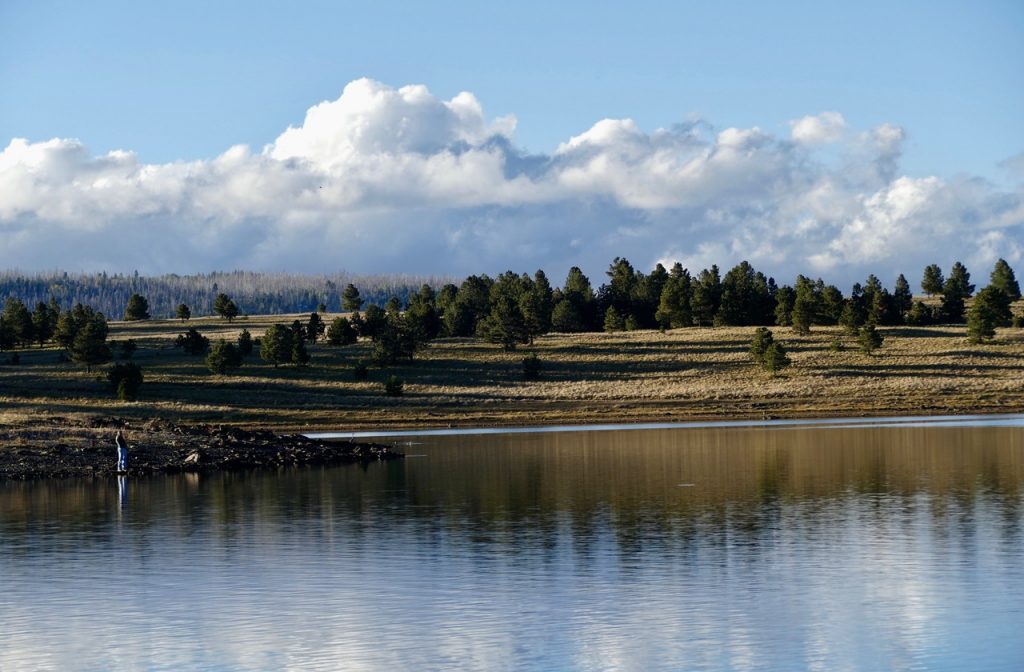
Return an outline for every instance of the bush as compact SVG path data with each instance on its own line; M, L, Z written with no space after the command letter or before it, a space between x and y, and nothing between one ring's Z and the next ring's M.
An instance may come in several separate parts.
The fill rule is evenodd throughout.
M369 375L369 370L365 361L359 360L354 366L353 371L353 375L356 380L366 380Z
M395 375L390 375L384 383L385 392L387 396L395 397L402 396L404 391L404 384L402 380Z
M748 350L755 362L762 364L764 363L765 355L768 349L775 340L771 331L765 327L759 327L756 331Z
M830 344L830 350L834 352L838 352L843 351L845 347L842 339L837 337L832 340Z
M540 359L535 353L532 353L522 359L522 366L523 378L529 380L534 380L540 378L542 363Z
M131 360L137 348L136 343L132 338L120 343L120 359L125 360Z
M175 346L183 348L187 354L196 355L205 354L209 347L209 339L203 336L195 328L191 328L186 332L178 336L175 341Z
M134 400L143 381L143 376L141 368L133 362L120 362L113 365L107 374L107 380L116 394L118 399L125 401Z
M212 348L206 359L206 363L209 370L213 373L223 375L229 370L238 369L242 364L242 356L238 347L234 344L221 339Z
M782 344L778 342L773 342L767 349L764 356L763 366L768 371L773 374L790 365L791 361L788 356Z

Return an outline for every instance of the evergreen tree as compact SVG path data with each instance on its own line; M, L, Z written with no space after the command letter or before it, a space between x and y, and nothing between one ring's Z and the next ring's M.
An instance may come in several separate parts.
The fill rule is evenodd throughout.
M330 345L337 346L349 345L355 343L357 339L357 333L346 318L342 317L338 317L333 320L330 326L327 330L327 340Z
M552 316L552 330L559 333L576 333L586 331L588 326L579 309L568 299L563 298L555 304Z
M129 321L137 321L150 319L149 306L147 299L137 293L133 293L129 298L124 313L124 320Z
M779 326L792 326L792 312L795 300L795 292L792 287L784 285L777 290L775 298L776 302L775 313L774 311L775 323Z
M179 303L175 311L175 317L183 322L189 320L191 317L191 310L187 304L183 303Z
M639 280L639 276L629 261L624 258L616 257L606 273L609 277L609 283L602 288L603 303L604 307L613 307L619 313L624 316L633 314L634 310L633 300L635 288Z
M701 272L693 286L693 290L691 298L691 310L695 323L701 326L712 326L721 301L722 287L717 265L712 265L711 269L706 269Z
M310 315L307 323L305 327L305 337L311 344L315 344L318 339L324 335L326 327L319 313L313 312Z
M12 328L6 323L1 313L0 315L0 352L11 349L16 345L16 338Z
M272 364L276 368L281 364L291 361L294 343L294 337L292 329L284 325L271 325L264 334L261 340L260 357L265 361Z
M811 327L815 322L818 302L814 283L800 274L797 278L793 308L791 315L791 325L794 331L799 334L810 334Z
M603 326L605 331L611 333L611 332L622 331L626 329L625 319L613 306L609 306L606 311Z
M882 345L884 339L882 335L878 332L873 324L867 323L860 329L858 337L858 342L862 351L866 354L870 354Z
M372 354L374 362L381 366L393 364L402 358L412 361L416 352L421 346L414 331L408 324L403 316L390 314L382 328L374 339L374 346Z
M310 355L309 355L305 345L305 341L301 338L292 338L292 347L290 360L293 365L300 368L308 365L310 360Z
M1002 290L1012 302L1021 299L1021 293L1019 284L1012 269L1004 259L1000 258L996 263L991 275L990 284Z
M771 331L765 327L760 327L756 329L754 337L749 348L749 352L754 361L759 364L764 364L767 351L774 341L773 335Z
M48 304L43 302L38 302L31 316L33 337L40 347L41 347L54 336L58 314L53 314Z
M93 312L91 316L77 330L69 352L72 361L85 365L87 371L91 371L92 366L110 361L112 352L106 342L108 328L106 320L102 313Z
M230 370L234 370L242 366L242 354L237 346L233 343L226 342L224 339L220 339L211 349L206 359L206 363L209 370L213 373L221 375L226 373Z
M572 267L568 273L563 290L561 300L556 303L556 308L563 303L562 307L558 309L557 320L554 310L552 316L552 326L557 331L567 333L576 333L595 329L595 322L596 300L589 279L578 267Z
M360 336L374 340L383 329L387 322L387 314L379 306L371 304L367 308L362 319L362 325L358 332Z
M921 284L922 290L929 296L933 296L942 293L944 284L943 274L940 268L937 264L931 264L925 268Z
M840 318L839 323L843 328L845 334L851 336L856 336L864 322L855 302L851 300L845 303Z
M521 278L509 270L497 278L490 290L491 313L480 324L479 329L482 336L492 343L500 343L505 350L514 350L519 343L525 344L529 342L530 337L525 318L520 307L520 298L523 291Z
M974 285L970 283L970 275L966 268L958 261L954 265L942 288L942 311L944 320L950 323L963 323L965 302L974 292Z
M214 303L214 313L226 319L230 322L239 314L239 310L236 304L227 294L219 293L216 297Z
M34 339L32 315L20 299L10 297L6 300L2 316L3 320L15 340L23 346L29 345Z
M359 311L363 305L363 301L357 288L352 284L348 284L342 294L342 310L347 311Z
M820 306L819 317L823 323L834 325L840 322L846 303L841 291L833 285L828 285L823 288L820 298Z
M903 274L900 274L896 281L892 298L897 322L904 322L907 314L913 308L913 296L908 282Z
M967 331L969 340L973 343L981 343L991 340L995 335L995 327L1000 326L1009 326L1011 315L1009 298L1003 290L993 284L981 290L973 302L967 317Z
M436 338L442 330L442 323L436 308L436 299L434 291L428 284L422 284L418 294L414 295L410 301L408 309L405 316L410 328L414 330L418 341L425 342Z
M178 335L175 341L175 346L183 348L186 354L195 355L200 355L206 353L209 347L209 339L201 334L195 328L190 328L186 333Z
M239 335L237 341L237 347L239 354L243 357L251 355L254 347L252 336L247 329L243 329Z
M915 326L926 326L934 323L934 315L931 308L921 301L916 301L906 316L906 323Z
M790 365L791 361L782 343L775 341L768 346L764 355L763 363L763 367L773 375L782 369Z
M137 364L130 362L120 362L113 365L107 374L108 382L118 398L123 401L130 401L136 399L144 378L141 368Z
M770 308L772 301L766 279L751 266L747 261L743 261L727 273L722 281L722 291L720 305L716 315L716 324L728 326L741 326L766 323L771 314Z
M690 310L690 302L691 280L688 272L680 264L676 262L663 288L660 299L656 319L659 325L665 328L676 328L692 326L692 316Z

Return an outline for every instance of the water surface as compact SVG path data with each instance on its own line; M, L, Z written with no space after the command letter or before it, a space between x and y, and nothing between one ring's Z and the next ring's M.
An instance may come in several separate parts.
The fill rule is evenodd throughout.
M410 437L407 460L368 466L220 475L0 484L0 669L361 669L1022 670L1024 660L1024 429L1016 426L973 426L912 423L888 426L725 427Z

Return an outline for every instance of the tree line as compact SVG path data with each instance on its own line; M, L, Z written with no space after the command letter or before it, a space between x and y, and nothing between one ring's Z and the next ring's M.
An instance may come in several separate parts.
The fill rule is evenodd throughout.
M448 280L444 277L403 275L360 275L345 273L310 275L237 271L190 275L169 274L149 277L137 274L77 273L55 272L26 274L0 270L0 301L15 297L30 307L53 298L64 311L80 303L112 317L122 314L130 295L137 294L147 298L153 318L173 318L179 305L186 304L195 317L215 314L213 302L220 292L231 296L243 314L276 314L299 313L315 310L322 304L332 311L340 309L340 292L347 284L358 284L367 300L382 305L393 295L405 301L424 283L439 286Z

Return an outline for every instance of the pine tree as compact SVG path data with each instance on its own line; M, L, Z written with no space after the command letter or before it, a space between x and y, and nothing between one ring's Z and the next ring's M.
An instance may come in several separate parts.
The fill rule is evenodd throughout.
M763 365L766 370L773 374L790 365L791 361L787 354L783 345L779 342L772 342L768 347L765 353L763 361Z
M970 342L975 343L981 343L991 340L995 335L996 326L1007 326L1010 322L1010 303L1009 298L1001 288L994 285L989 286L981 290L973 302L967 317L967 331Z
M314 312L310 314L305 330L305 335L311 344L315 344L318 339L324 334L326 327L318 312Z
M943 291L944 280L942 272L940 268L937 264L931 264L925 268L921 284L922 289L927 295L932 296L939 294Z
M187 304L183 303L179 303L176 308L175 315L176 318L183 322L189 320L191 317L191 310Z
M206 363L209 370L213 373L222 375L231 370L237 369L242 366L242 354L234 343L227 342L221 338L211 349L206 359Z
M106 320L102 313L94 313L79 328L71 345L69 353L72 361L85 365L88 372L92 366L110 361L112 355L109 347L106 342L108 328Z
M348 284L342 294L342 309L345 311L359 311L363 304L363 301L357 288L352 284Z
M291 356L290 360L293 365L297 367L303 367L307 366L310 360L310 355L309 355L305 345L305 341L301 338L293 338Z
M6 300L2 316L4 323L17 342L24 346L29 344L34 340L32 315L20 299L10 297Z
M124 313L124 320L129 321L138 321L150 319L149 306L147 299L137 293L133 293L129 298Z
M625 330L625 320L621 314L612 306L609 306L605 314L604 325L604 330L608 333Z
M214 312L218 315L226 319L230 322L239 314L239 309L233 300L227 295L223 293L218 293L214 302Z
M1002 290L1012 302L1021 299L1021 294L1019 284L1015 277L1014 271L1004 259L1000 258L996 263L991 275L990 284Z
M767 351L774 341L773 335L771 331L763 326L756 329L754 337L749 348L749 353L756 363L764 365Z
M866 354L870 354L882 345L884 339L882 335L878 332L873 324L868 323L861 328L858 337L858 342L862 351Z
M357 333L346 318L342 317L338 317L333 320L327 331L327 340L330 345L337 346L349 345L355 343L357 339Z
M47 303L42 302L38 302L31 316L33 337L40 347L41 347L54 336L58 315L53 314Z
M904 322L907 314L912 309L913 303L913 297L908 282L902 273L897 278L892 296L893 304L899 322Z
M247 329L243 329L239 335L237 341L237 346L240 356L245 357L251 355L254 347L252 336Z
M277 368L279 364L291 361L293 348L293 331L285 325L271 325L262 337L260 355L262 359Z
M958 261L954 265L942 288L942 310L944 319L950 323L963 323L965 302L974 292L974 285L970 284L970 275L966 268Z

